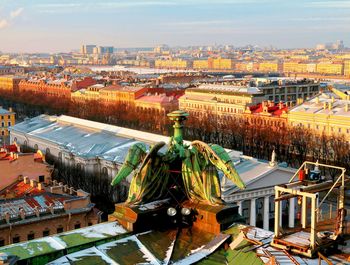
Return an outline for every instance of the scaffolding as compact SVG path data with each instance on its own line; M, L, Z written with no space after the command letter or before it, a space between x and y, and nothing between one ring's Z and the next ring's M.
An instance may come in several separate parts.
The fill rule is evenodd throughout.
M271 245L291 252L309 257L315 257L318 252L326 252L331 249L336 247L340 243L345 232L345 221L346 211L344 206L345 190L345 185L349 182L349 178L345 176L345 168L323 164L316 162L304 162L287 184L275 186L275 212L274 235ZM283 200L289 200L297 197L301 209L299 212L300 226L296 228L282 230L281 205ZM337 176L333 178L322 176L320 168L324 171L329 170L337 171ZM329 213L324 214L325 209L329 209ZM336 214L333 213L333 209L336 209ZM328 208L326 204L330 204ZM336 199L336 202L331 201Z

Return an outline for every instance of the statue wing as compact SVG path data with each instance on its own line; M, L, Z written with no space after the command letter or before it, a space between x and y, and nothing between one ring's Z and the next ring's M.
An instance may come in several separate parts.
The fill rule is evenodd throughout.
M129 176L131 172L137 168L146 155L147 148L145 144L143 143L137 143L133 145L132 145L128 151L127 155L124 162L122 166L115 177L114 178L111 183L112 186L119 184L122 180Z
M203 155L217 168L223 172L226 177L232 181L235 185L241 189L245 189L245 184L241 179L232 162L228 154L223 147L215 144L209 146L209 145L203 142L199 141L193 141L192 146L194 147Z
M150 149L149 153L145 156L139 169L138 173L141 172L142 168L146 165L149 160L150 159L156 156L158 152L165 144L165 142L158 142Z

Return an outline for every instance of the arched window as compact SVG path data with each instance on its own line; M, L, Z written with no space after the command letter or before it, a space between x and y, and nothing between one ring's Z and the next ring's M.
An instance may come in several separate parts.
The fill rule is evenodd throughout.
M107 167L103 167L101 171L101 175L103 176L107 176L108 175L108 171Z

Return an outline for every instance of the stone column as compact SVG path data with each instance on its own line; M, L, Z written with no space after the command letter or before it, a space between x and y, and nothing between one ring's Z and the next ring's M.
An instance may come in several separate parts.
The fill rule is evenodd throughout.
M264 207L263 220L263 227L265 230L269 230L269 196L265 196L264 199L264 204L263 209Z
M295 222L295 198L290 198L289 201L289 216L288 225L290 228L294 228Z
M252 198L250 202L250 225L252 226L256 226L256 198Z
M237 201L236 203L237 203L238 208L238 212L242 217L243 209L243 205L242 207L243 201Z

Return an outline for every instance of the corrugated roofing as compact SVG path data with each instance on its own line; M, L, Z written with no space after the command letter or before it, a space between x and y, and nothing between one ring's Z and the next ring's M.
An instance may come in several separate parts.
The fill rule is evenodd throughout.
M61 146L61 148L78 156L86 158L94 158L98 157L110 161L120 163L124 162L125 157L130 147L136 142L141 141L149 145L160 141L169 142L169 137L129 129L101 123L86 120L67 116L59 116L61 117L41 115L17 124L10 129L17 132L26 133L42 139L47 140Z

